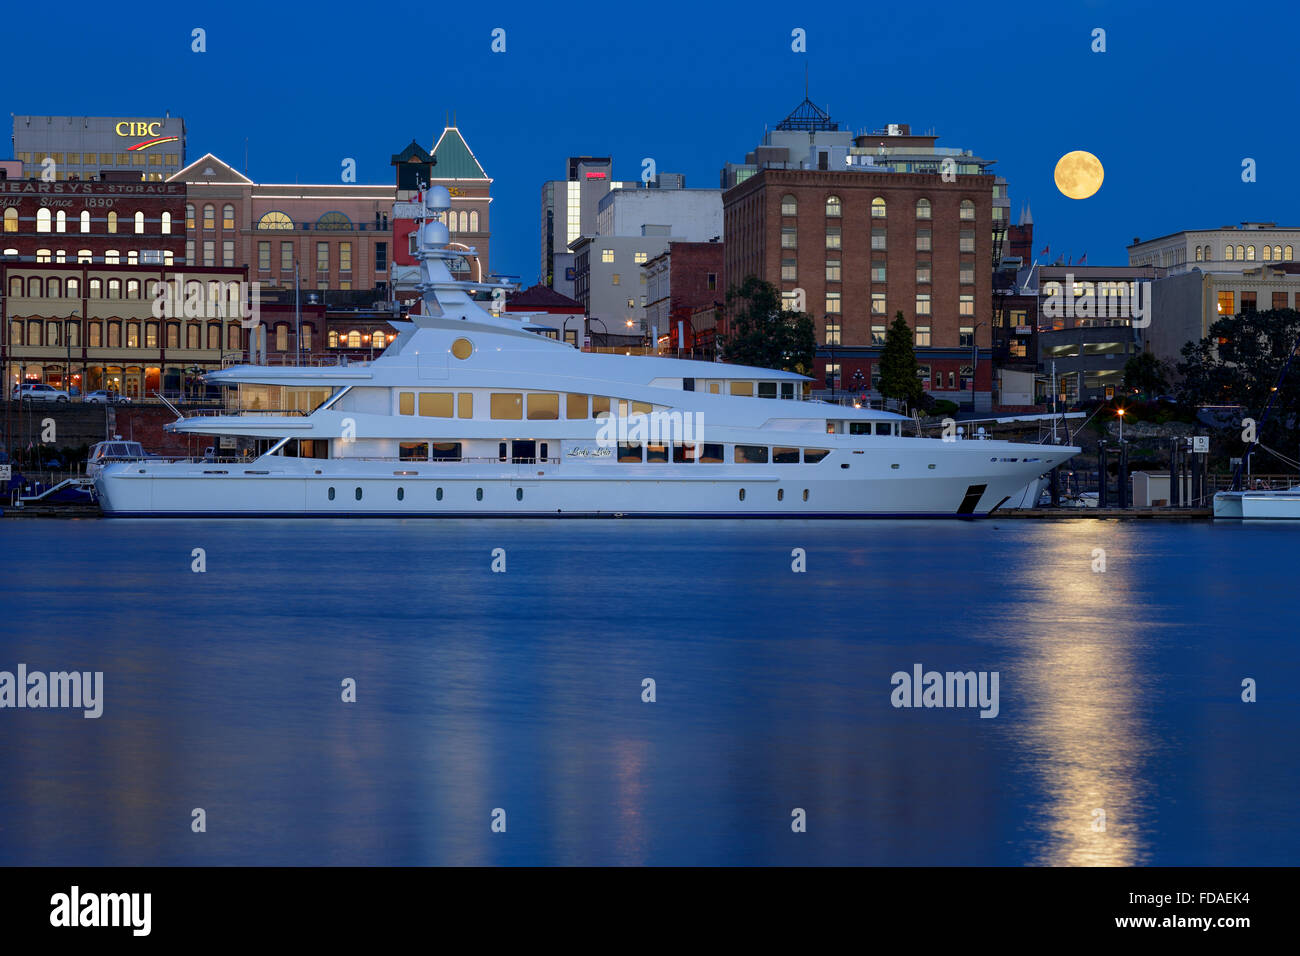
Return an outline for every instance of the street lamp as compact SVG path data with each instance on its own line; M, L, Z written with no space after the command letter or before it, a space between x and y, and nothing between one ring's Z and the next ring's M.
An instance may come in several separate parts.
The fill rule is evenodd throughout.
M575 318L582 318L579 316L570 315L565 318L562 324L562 337L567 338L567 322ZM575 341L575 348L581 350L581 343ZM584 329L584 339L585 337L585 327Z
M598 322L604 330L604 334L606 337L606 346L608 346L609 329L603 321L604 320L591 316L587 316L587 322Z
M1122 408L1117 408L1117 415L1119 419L1119 442L1123 444L1123 424L1125 409L1121 407Z

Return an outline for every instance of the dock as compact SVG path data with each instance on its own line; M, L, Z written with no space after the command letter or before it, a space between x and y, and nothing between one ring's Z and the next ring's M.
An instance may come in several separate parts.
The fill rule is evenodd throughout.
M1061 519L1131 519L1206 520L1213 518L1212 508L1173 508L1165 507L1119 508L1061 508L1042 507L1030 509L1005 509L994 512L992 518Z

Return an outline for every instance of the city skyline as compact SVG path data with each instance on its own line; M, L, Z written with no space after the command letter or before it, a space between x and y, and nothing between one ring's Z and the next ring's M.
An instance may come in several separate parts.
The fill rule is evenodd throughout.
M937 133L940 145L958 146L997 160L991 171L1008 179L1013 223L1026 201L1033 208L1038 248L1095 263L1126 264L1125 248L1132 240L1250 220L1286 223L1287 149L1296 137L1283 126L1263 127L1265 104L1241 102L1240 88L1280 89L1284 59L1260 59L1238 84L1211 79L1193 96L1154 96L1157 84L1224 49L1259 45L1249 25L1228 22L1204 36L1192 16L1151 27L1141 13L1101 2L1075 10L1006 6L1002 20L949 6L887 12L885 22L851 11L785 11L734 21L694 8L664 48L660 31L620 12L558 29L542 12L523 10L471 15L439 36L434 64L460 65L406 82L400 67L391 83L338 82L336 65L365 54L342 51L319 59L320 71L303 69L305 53L336 47L338 23L326 17L306 23L283 11L258 10L255 36L244 4L190 18L162 13L143 31L137 22L107 22L92 36L50 36L31 12L14 13L15 31L32 39L15 49L8 107L13 114L183 116L188 130L187 159L211 152L243 171L259 182L340 182L343 160L354 159L358 184L390 183L389 157L412 139L429 148L451 115L493 181L493 271L517 277L525 287L537 281L537 196L543 182L560 177L568 155L611 155L618 179L639 179L644 157L660 170L685 173L688 187L716 188L723 163L741 161L755 142L803 99L806 66L810 99L853 132L899 122ZM1087 201L1065 199L1051 181L1056 159L1075 148L1095 153L1106 167L1106 184ZM391 18L347 24L349 50L377 49L401 62L411 45L395 45ZM1193 158L1177 145L1189 131L1231 114L1233 136L1206 137ZM91 81L106 46L118 51L115 89L149 89L125 94ZM280 57L268 56L267 36L294 36ZM1257 182L1242 182L1242 161L1255 160ZM1106 52L1092 52L1096 28L1105 29ZM795 29L805 31L807 53L793 52ZM261 49L258 71L234 68ZM491 52L496 28L504 29L505 52ZM206 52L192 52L194 28L202 29ZM46 70L56 45L65 68ZM175 86L158 90L159 71ZM918 48L932 50L934 59L917 59Z

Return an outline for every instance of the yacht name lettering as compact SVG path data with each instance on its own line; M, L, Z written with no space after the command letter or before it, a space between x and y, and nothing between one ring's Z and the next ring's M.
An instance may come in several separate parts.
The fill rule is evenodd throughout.
M588 446L583 446L570 449L567 453L569 457L609 457L612 450L608 447L602 447L592 448Z
M103 672L60 672L28 671L26 663L18 663L16 672L0 671L0 708L70 708L83 709L83 716L88 719L100 718L103 710Z

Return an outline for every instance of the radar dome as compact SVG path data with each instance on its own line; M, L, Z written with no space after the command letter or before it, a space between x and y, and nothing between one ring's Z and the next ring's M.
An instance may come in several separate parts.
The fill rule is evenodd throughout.
M423 224L421 228L420 244L426 248L439 248L445 246L450 240L449 230L445 224L435 221L430 221Z
M435 211L443 211L451 208L451 198L448 189L442 186L432 186L427 189L425 196L425 204L427 209Z

